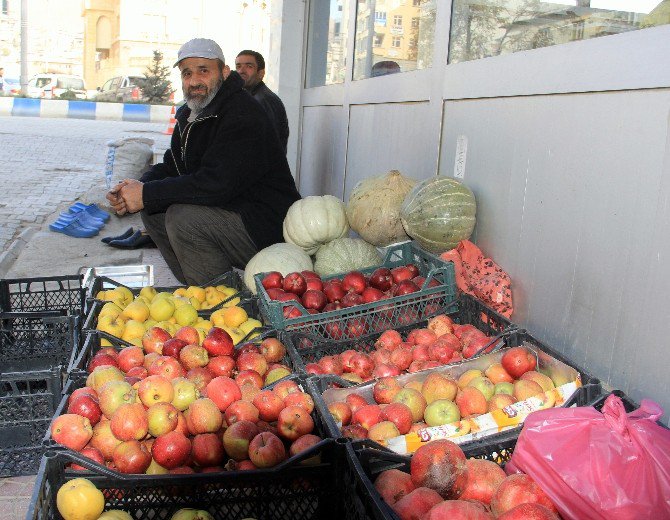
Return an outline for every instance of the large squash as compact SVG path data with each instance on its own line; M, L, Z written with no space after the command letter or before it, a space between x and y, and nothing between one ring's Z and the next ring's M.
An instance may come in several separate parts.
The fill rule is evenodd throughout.
M292 272L299 272L303 270L312 270L313 267L311 259L303 250L294 244L284 243L278 243L267 247L260 251L250 259L245 268L244 277L244 281L247 287L256 295L256 289L254 275L260 273L274 271L278 271L284 276Z
M323 196L309 196L294 202L289 209L283 223L283 235L286 242L297 245L310 255L314 254L320 246L337 238L343 237L350 231L343 202L334 196L325 195Z
M363 180L356 185L351 193L347 206L347 218L352 229L356 232L366 241L376 246L384 247L397 242L408 240L408 237L402 225L400 218L400 210L405 197L417 182L405 177L397 170L392 170L381 176Z
M314 271L321 276L327 276L362 269L369 267L380 265L382 261L381 255L375 247L361 239L345 238L339 238L328 243L321 247L317 252L314 267Z
M453 248L461 241L470 237L475 226L476 204L475 198L471 190L463 183L455 179L442 176L438 176L423 181L414 187L406 197L401 208L401 221L408 235L420 243L423 248L434 253L440 253Z

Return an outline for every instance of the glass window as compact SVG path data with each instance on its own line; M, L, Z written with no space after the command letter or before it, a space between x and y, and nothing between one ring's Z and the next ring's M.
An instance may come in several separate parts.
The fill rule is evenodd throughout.
M432 65L435 21L437 0L358 0L357 4L354 61L353 79L358 80L381 75L427 68Z
M57 83L57 88L64 89L80 90L84 90L84 83L82 79L72 78L58 78Z
M310 1L307 48L306 88L309 88L343 82L346 68L346 44L347 35L346 24L349 0Z
M453 0L449 58L450 63L472 60L609 35L670 23L670 0Z

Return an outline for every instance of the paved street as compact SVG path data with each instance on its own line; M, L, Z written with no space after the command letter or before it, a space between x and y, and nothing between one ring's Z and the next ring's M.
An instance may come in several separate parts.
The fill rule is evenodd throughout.
M162 134L167 126L159 124L96 120L7 117L0 117L0 212L0 251L4 251L26 227L40 228L58 205L74 200L103 180L108 141L129 136L144 136L154 140L156 149L165 149L170 137Z

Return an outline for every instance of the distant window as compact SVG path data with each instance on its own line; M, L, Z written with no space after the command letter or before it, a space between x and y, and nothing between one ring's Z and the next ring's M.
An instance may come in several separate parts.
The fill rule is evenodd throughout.
M412 17L411 24L412 29L418 29L420 25L420 21L419 17Z
M668 0L616 0L540 1L498 0L494 2L487 0L453 0L449 46L449 64L506 54L581 40L622 33L670 23L668 15Z
M2 0L2 14L8 15L8 0Z
M394 15L393 20L393 24L396 26L402 26L403 20L403 19L402 15Z
M375 47L381 47L383 43L384 35L382 34L375 34L373 45Z
M421 0L413 0L413 6L416 7L421 5Z
M309 2L310 8L308 22L306 75L305 86L309 88L343 82L346 69L345 62L347 46L346 41L347 36L346 17L343 12L341 0L325 0L317 2Z
M374 20L375 24L378 25L384 26L386 25L387 17L387 13L384 11L375 11Z
M399 48L401 45L401 38L399 37L393 37L392 40L392 47L397 48Z
M37 78L35 86L38 88L42 88L51 83L51 79L49 78Z
M57 88L64 89L80 90L84 90L84 83L82 79L72 78L59 78L57 81Z

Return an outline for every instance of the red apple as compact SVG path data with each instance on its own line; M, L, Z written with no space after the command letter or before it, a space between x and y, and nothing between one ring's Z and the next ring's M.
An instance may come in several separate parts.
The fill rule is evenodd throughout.
M381 406L374 404L376 405L366 405L359 408L353 412L352 423L360 424L369 431L371 427L381 421L382 411Z
M285 407L297 406L304 408L310 415L314 409L314 402L312 398L309 394L302 392L296 392L288 394L283 401Z
M466 460L467 470L467 482L464 490L460 497L463 500L476 500L485 504L489 505L493 495L499 486L506 477L504 470L494 462L483 459L475 459L474 458Z
M270 390L262 391L254 397L253 402L254 406L258 409L260 419L264 421L271 422L278 419L281 411L284 409L284 402L277 394Z
M397 469L392 469L381 472L375 481L374 485L384 501L391 506L408 494L414 491L415 487L409 474Z
M225 411L224 416L227 425L229 426L237 422L244 420L256 423L255 422L259 420L259 411L255 405L251 402L240 399L230 404Z
M397 284L393 290L393 296L401 296L405 295L419 291L419 287L415 283L410 280L404 280Z
M324 356L318 361L318 365L323 369L325 373L330 374L341 375L343 372L343 367L341 359L336 355L331 356Z
M286 396L292 393L301 392L300 388L296 382L292 380L284 380L279 382L273 386L272 391L276 394L283 400L287 397Z
M286 459L286 450L281 440L275 435L269 432L262 432L255 436L249 444L249 458L254 465L259 468L267 468L275 466Z
M345 402L341 401L339 401L328 404L328 409L330 413L333 417L336 423L338 423L342 426L346 426L350 423L352 415L351 407Z
M233 358L229 356L222 355L220 356L210 357L208 363L205 368L206 368L212 373L214 377L218 376L222 376L231 377L235 369L235 362Z
M298 295L302 295L306 290L306 280L300 273L294 272L287 275L284 279L282 283L282 287L284 291Z
M359 440L368 438L368 431L364 427L359 424L349 424L349 425L342 427L341 430L343 437L352 439L353 440Z
M179 360L184 368L187 370L197 367L205 367L209 362L209 355L207 350L203 347L196 344L188 344L181 349L179 353Z
M261 283L266 290L273 288L277 289L282 287L283 277L281 273L276 271L271 271L264 276Z
M259 373L254 370L241 370L235 377L235 381L241 388L243 384L252 384L260 390L263 386L263 379Z
M520 378L525 372L536 369L536 356L522 347L513 347L505 352L502 357L501 362L504 369L514 378Z
M324 283L323 291L327 298L330 303L336 302L341 300L347 293L343 287L341 281L337 280L329 280Z
M306 286L307 290L314 290L322 292L324 287L322 280L320 278L310 277L305 276L306 282Z
M239 387L233 379L223 376L217 376L210 381L206 387L207 395L216 405L221 412L225 412L228 406L233 402L241 399L241 392Z
M178 424L179 411L175 406L170 403L162 402L158 402L158 403L151 405L147 410L148 433L154 437L157 437L171 431L175 430Z
M106 464L104 458L99 449L89 446L83 448L80 452L80 454L87 458L88 458L97 463L102 465ZM73 462L69 467L73 470L87 470L89 469Z
M399 284L404 281L410 281L414 276L413 271L406 266L402 266L391 269L391 273L392 279L394 284Z
M393 281L391 270L385 267L380 267L371 274L369 282L371 287L375 288L381 291L386 291L390 289Z
M167 379L170 380L186 375L184 369L178 360L169 356L164 356L158 355L151 364L148 369L150 375L161 375ZM145 361L149 356L145 356Z
M413 423L413 418L412 413L408 406L402 403L390 403L382 409L382 413L381 417L382 421L390 421L395 424L401 436L409 433Z
M324 308L327 303L327 297L323 292L318 290L309 289L304 292L301 299L303 306L307 309L314 309L320 311Z
M206 391L206 387L211 380L215 377L210 370L205 367L197 367L190 370L186 373L185 377L194 383L199 392Z
M189 459L191 452L191 441L184 435L177 431L173 431L157 437L151 447L151 454L154 460L161 466L167 469L173 469L184 465Z
M342 288L347 292L354 292L358 294L362 294L367 284L364 275L360 272L356 271L352 271L345 275L342 281Z
M490 501L491 510L496 517L500 516L521 504L528 503L537 503L551 510L552 512L557 513L557 509L551 500L532 478L525 474L515 474L506 477L500 484L495 491Z
M71 397L68 403L67 414L77 414L89 419L91 426L95 426L100 421L102 414L97 398L91 395L81 394L73 399Z
M253 438L260 433L258 427L252 421L239 421L229 426L225 431L223 435L223 444L226 452L233 460L238 461L248 459L249 455L249 444Z
M225 455L223 444L221 437L215 433L197 434L192 440L191 455L194 463L201 467L208 467L220 465L224 459Z
M159 327L154 326L146 331L142 338L142 343L145 354L152 353L162 354L163 343L172 337L167 331Z
M80 451L91 439L93 435L93 430L88 418L75 414L67 413L56 418L52 421L51 428L51 436L54 441L75 451Z
M235 350L233 341L230 335L224 330L218 327L212 327L203 341L202 345L211 356L232 356Z
M280 362L286 356L286 348L279 339L270 337L263 340L260 345L260 352L265 358L268 363Z
M418 487L397 501L393 506L393 510L401 520L423 519L427 517L432 508L443 502L442 498L435 490L424 487ZM448 517L452 520L458 520L455 518Z
M152 457L145 445L137 440L129 440L119 444L113 451L112 460L117 470L122 473L133 474L144 473L149 466L151 462Z
M208 398L199 398L192 402L188 409L183 413L186 421L186 425L190 434L195 435L201 433L212 433L216 432L220 429L223 422L223 416L217 405L214 401Z
M123 441L129 441L134 439L138 441L144 438L149 431L149 422L147 418L147 412L142 403L133 403L131 404L123 404L117 408L110 420L110 426L115 437Z
M174 335L175 338L181 339L187 342L187 344L194 345L200 345L200 336L196 328L189 326L184 326L177 330L177 331Z
M460 447L451 441L442 439L432 441L422 446L413 454L410 464L410 473L415 487L426 487L436 490L445 500L458 499L467 485L467 471L466 458Z
M314 428L314 422L310 414L303 408L299 406L290 406L283 409L279 414L277 427L280 436L290 441L294 441L300 436L308 434L312 432Z
M118 363L116 358L104 353L99 352L92 358L88 365L88 372L91 373L96 367L111 366L118 367Z

